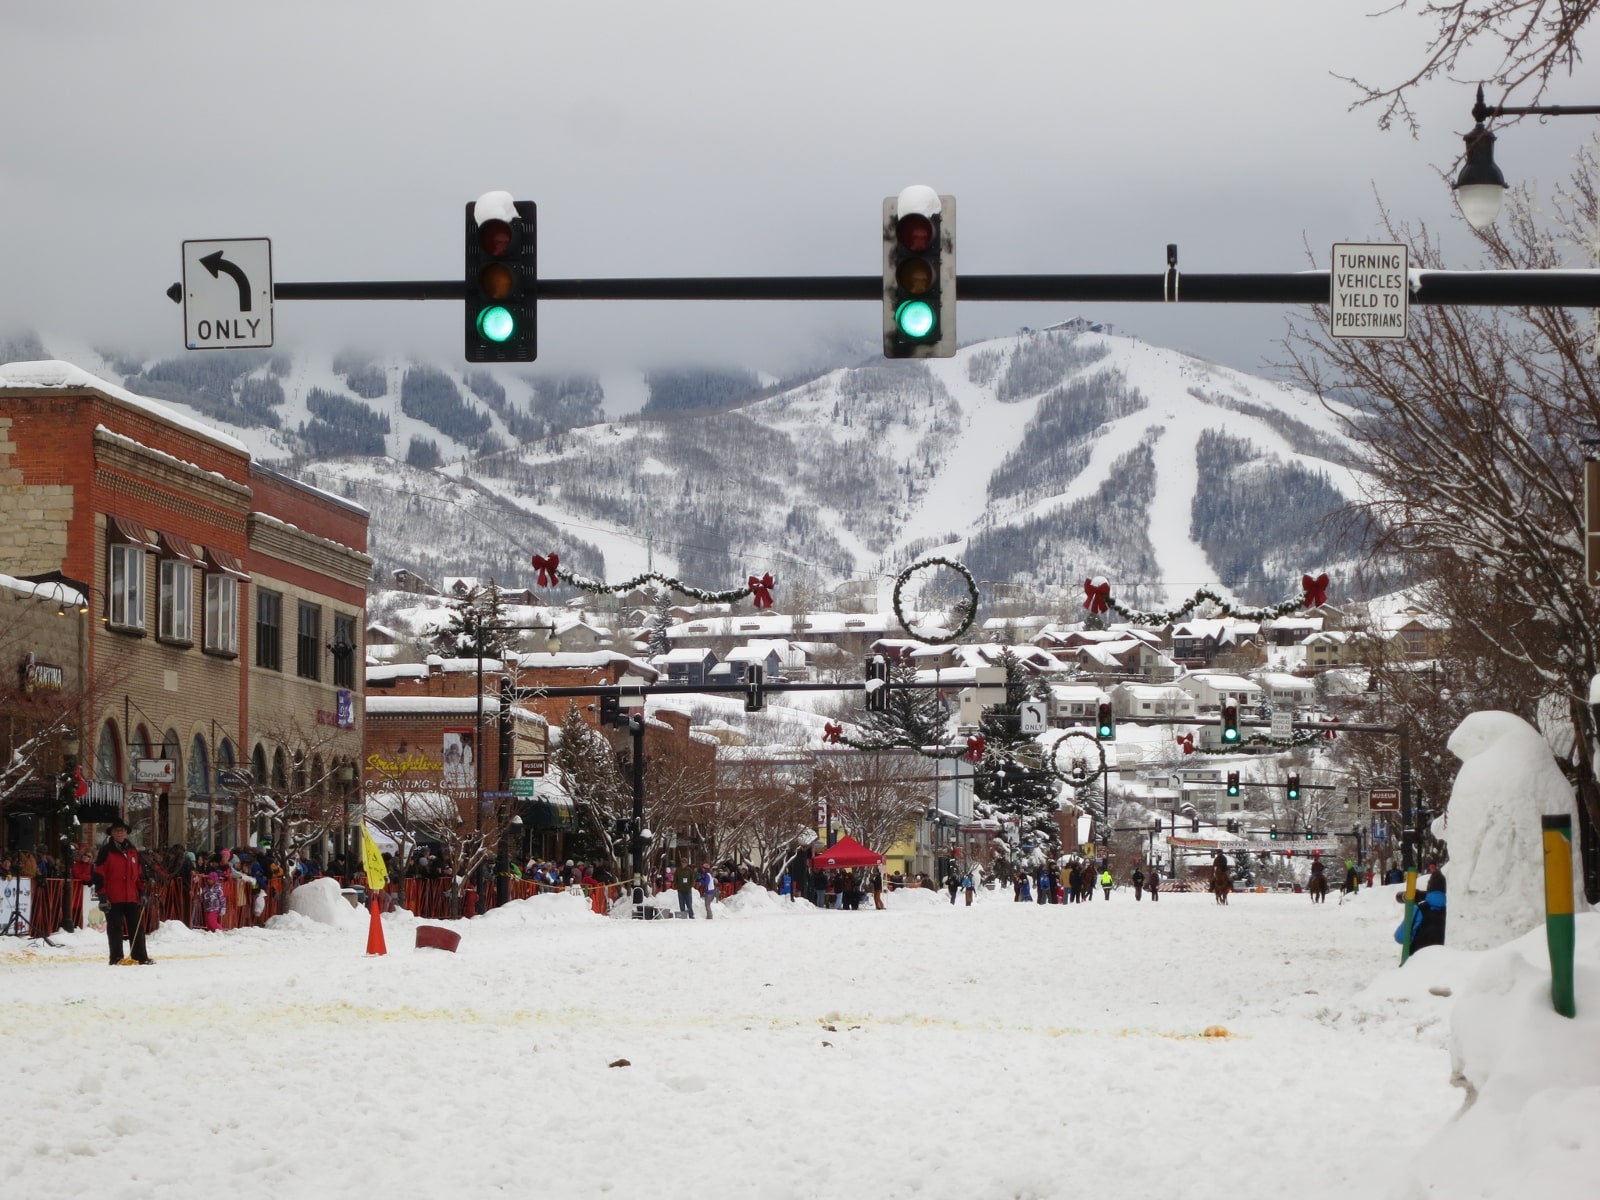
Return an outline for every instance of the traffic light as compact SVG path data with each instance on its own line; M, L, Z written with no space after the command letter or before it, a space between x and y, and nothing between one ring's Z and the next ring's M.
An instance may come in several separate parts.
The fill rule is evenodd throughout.
M890 359L952 357L956 350L955 200L924 185L914 185L883 201L883 316L884 356Z
M1108 702L1100 702L1097 708L1097 736L1099 740L1113 740L1115 735L1115 726L1113 708L1112 704Z
M1197 812L1196 814L1192 814L1191 823L1191 831L1194 833L1200 833L1200 818Z
M865 694L865 705L867 712L888 712L890 688L888 661L881 655L870 655L864 661L866 683Z
M1226 702L1221 707L1221 741L1226 744L1237 744L1240 740L1240 733L1238 723L1238 707L1236 703Z
M616 694L600 696L600 723L604 726L613 727L619 724L621 720L620 699Z
M1278 840L1279 834L1275 826L1274 826L1269 829L1269 840Z
M1230 797L1238 797L1240 794L1240 773L1237 771L1231 771L1227 773L1227 795Z
M744 679L745 689L745 701L744 708L746 712L758 712L764 710L764 666L752 663L746 666Z
M1286 793L1287 799L1291 801L1298 800L1300 796L1300 779L1298 773L1292 772L1288 774L1286 782Z
M507 192L489 192L466 205L464 260L465 304L465 357L468 362L530 362L536 360L536 204L513 200Z
M1315 836L1315 831L1307 830L1304 835L1306 841L1314 840Z

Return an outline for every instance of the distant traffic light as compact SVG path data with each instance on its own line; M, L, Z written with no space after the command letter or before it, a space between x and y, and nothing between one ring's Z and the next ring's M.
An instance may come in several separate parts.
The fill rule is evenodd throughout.
M466 205L464 260L465 304L465 359L470 362L530 362L536 359L536 204L513 200L507 192L490 192Z
M889 670L887 660L881 655L870 655L864 661L866 683L865 692L865 707L867 712L888 712L890 689Z
M1227 773L1227 795L1230 797L1236 797L1240 795L1240 773L1237 771L1231 771Z
M1238 705L1232 701L1224 703L1221 707L1221 741L1226 744L1237 744L1240 740L1240 732L1238 724Z
M616 694L600 696L600 723L604 726L613 727L621 723L620 699Z
M1309 841L1315 839L1315 833L1311 830L1307 830L1304 835L1305 839Z
M744 708L746 712L761 712L764 708L764 667L759 664L751 663L746 666L744 679L745 689L745 701Z
M914 185L883 201L883 330L886 359L952 357L956 349L955 199L924 185Z
M1269 840L1277 840L1279 836L1278 830L1273 825L1269 830Z
M1300 796L1300 778L1298 773L1291 772L1287 775L1286 784L1286 793L1287 799L1291 801L1298 800Z
M1097 736L1099 740L1112 740L1115 735L1115 723L1112 703L1102 702L1097 705Z
M1191 831L1195 833L1200 833L1200 818L1197 812L1191 816Z

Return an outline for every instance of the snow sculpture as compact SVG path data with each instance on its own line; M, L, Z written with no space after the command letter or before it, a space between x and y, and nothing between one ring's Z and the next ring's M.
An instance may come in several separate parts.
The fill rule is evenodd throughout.
M1544 923L1544 889L1541 815L1568 813L1576 820L1575 799L1544 738L1524 720L1508 712L1482 711L1465 717L1446 745L1463 762L1453 785L1448 813L1434 821L1432 830L1449 848L1447 945L1472 950L1495 948ZM1574 838L1574 875L1581 879ZM1588 909L1580 892L1577 901L1579 912Z

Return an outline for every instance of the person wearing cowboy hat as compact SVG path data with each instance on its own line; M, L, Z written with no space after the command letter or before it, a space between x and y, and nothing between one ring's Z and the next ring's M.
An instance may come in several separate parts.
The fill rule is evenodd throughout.
M107 927L111 965L152 964L146 950L143 926L144 906L142 898L143 879L139 851L128 839L128 826L119 819L110 826L108 839L101 849L95 862L94 875L97 886L108 904ZM130 955L124 958L123 947L125 931L130 944Z

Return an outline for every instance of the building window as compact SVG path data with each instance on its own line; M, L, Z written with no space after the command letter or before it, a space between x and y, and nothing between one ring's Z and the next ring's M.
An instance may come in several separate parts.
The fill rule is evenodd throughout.
M263 590L257 590L255 661L256 666L274 670L281 670L282 597L279 593Z
M188 644L192 643L193 568L189 563L173 559L160 561L158 635L164 640Z
M336 613L334 617L334 634L333 651L334 657L333 682L335 687L350 689L355 688L355 662L357 649L355 619L353 615Z
M230 576L216 573L206 573L205 581L204 649L217 653L238 654L238 581Z
M300 677L313 680L320 680L321 620L321 606L301 601L298 606L297 673Z
M145 552L142 548L118 543L109 547L109 623L116 628L143 630L145 623L144 604Z

